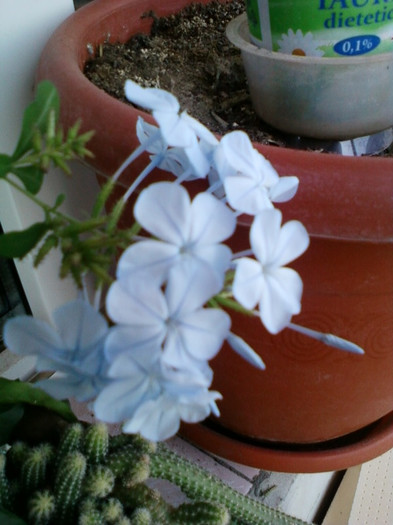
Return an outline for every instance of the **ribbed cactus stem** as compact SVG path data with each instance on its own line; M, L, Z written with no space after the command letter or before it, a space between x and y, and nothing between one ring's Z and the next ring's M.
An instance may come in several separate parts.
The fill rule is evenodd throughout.
M50 444L44 443L32 449L27 455L22 467L21 474L22 484L25 490L30 493L36 489L41 487L44 485L47 475L49 466L53 458L54 454L53 448Z
M123 485L116 487L114 492L123 504L126 509L135 509L139 507L148 509L152 518L152 523L156 524L168 522L168 518L170 507L163 499L158 491L150 488L142 483L131 488L124 487Z
M185 459L172 452L164 445L160 445L156 454L151 456L151 476L166 479L178 485L185 494L192 499L209 501L223 505L229 510L232 518L255 525L305 525L304 521L288 516L257 501L237 492L217 478Z
M58 469L55 481L54 491L55 493L57 509L57 516L59 523L66 524L73 523L74 516L76 507L80 498L81 488L83 480L85 476L86 468L86 458L79 452L75 451L64 457Z
M50 523L55 514L56 508L54 495L47 490L44 490L35 492L29 500L27 505L28 513L29 524L34 525L46 525Z
M5 470L6 468L6 459L5 455L1 453L0 456L0 506L9 509L11 508L10 493L10 489L9 482L7 478Z
M7 468L9 467L16 471L20 471L25 460L30 450L29 446L25 442L21 441L15 441L10 449L7 453Z
M133 444L129 444L119 448L110 454L109 454L106 461L106 465L111 469L117 478L121 478L128 487L147 479L150 474L150 466L149 456L135 448Z
M88 427L88 428L85 432L83 440L83 451L89 464L98 464L104 461L108 453L109 439L109 435L107 427L105 423L98 423Z
M109 446L109 451L114 451L127 445L133 447L133 450L146 454L152 454L156 452L157 448L156 443L149 441L137 434L118 434L110 437Z
M181 505L171 513L170 519L170 523L174 525L182 525L186 523L188 524L203 525L207 524L212 525L228 525L230 522L230 516L228 511L226 508L219 505L207 502L198 502L194 503L190 503Z
M63 434L60 442L56 452L56 464L57 466L62 462L63 458L71 452L80 450L82 438L84 431L83 426L79 423L73 423L67 427Z

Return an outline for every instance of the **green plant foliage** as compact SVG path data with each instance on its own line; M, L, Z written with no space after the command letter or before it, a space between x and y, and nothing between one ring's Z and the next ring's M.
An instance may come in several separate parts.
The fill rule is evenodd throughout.
M28 228L22 231L14 231L3 234L0 237L0 256L10 258L22 258L34 248L47 232L50 228L50 226L44 222L34 224Z
M47 130L48 120L51 111L55 111L55 119L57 120L59 112L59 104L60 106L59 96L53 84L48 81L43 81L38 86L35 100L27 107L24 114L21 134L12 157L15 160L20 158L26 152L34 147L34 136L37 130L43 134Z
M17 404L9 408L6 406L0 407L0 445L7 443L10 437L15 426L22 418L24 413L24 409L22 404Z
M28 404L45 408L57 414L67 421L71 422L76 421L76 417L71 410L68 402L60 401L54 399L42 390L35 387L31 384L19 381L9 380L5 378L0 378L0 410L4 407L8 409L15 405Z

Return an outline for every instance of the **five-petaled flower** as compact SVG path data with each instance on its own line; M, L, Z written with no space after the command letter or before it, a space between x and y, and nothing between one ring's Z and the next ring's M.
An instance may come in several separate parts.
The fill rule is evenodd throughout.
M122 255L119 261L117 272L118 279L135 271L144 272L149 271L149 280L154 279L161 283L166 280L169 270L185 264L197 264L207 274L213 273L221 288L225 272L229 267L232 253L229 247L220 243L233 234L236 226L236 219L233 213L227 206L209 193L200 193L191 201L185 188L174 183L162 182L150 185L139 196L134 209L135 218L143 228L156 238L142 240L130 246Z
M5 344L15 353L22 355L34 355L38 357L36 367L37 371L56 371L60 373L56 376L36 383L58 400L73 397L82 401L93 399L107 382L107 371L109 364L104 355L104 346L106 338L110 330L104 317L96 311L85 301L78 299L62 306L53 313L54 327L47 323L29 316L20 316L10 319L6 324L4 331Z
M236 260L236 271L233 284L233 295L245 308L252 309L258 304L260 318L269 332L276 334L288 325L292 315L299 313L301 308L302 280L296 271L284 266L305 252L309 244L309 237L305 228L300 222L293 220L281 226L281 212L276 209L269 209L262 212L255 217L250 230L250 244L257 260L245 257Z
M272 202L284 202L291 199L296 193L299 181L295 176L280 177L269 161L254 148L247 134L241 131L233 131L223 137L214 152L214 165L224 186L228 202L234 209L247 214L254 215L265 209L273 208Z

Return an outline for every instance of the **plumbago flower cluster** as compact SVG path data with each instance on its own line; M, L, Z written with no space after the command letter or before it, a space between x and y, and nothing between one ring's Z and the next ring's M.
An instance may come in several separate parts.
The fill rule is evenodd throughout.
M273 204L291 199L299 186L297 177L280 177L272 166L252 145L247 135L240 131L230 132L219 140L200 123L184 112L180 113L178 99L163 90L141 87L128 80L125 86L126 97L133 103L151 111L157 127L139 119L136 131L141 144L115 173L112 180L116 181L126 167L145 151L150 153L150 162L124 194L124 203L145 177L156 167L174 173L174 181L153 183L141 191L134 207L134 216L139 226L118 262L115 278L106 295L106 317L82 297L59 308L53 315L54 326L28 316L17 317L7 322L4 335L7 346L16 353L37 355L37 371L57 371L53 378L38 382L39 386L58 399L71 397L90 402L96 418L109 423L124 422L123 431L130 433L139 433L151 440L164 440L177 432L181 421L198 423L212 413L220 415L216 402L221 398L220 393L210 390L213 374L208 362L220 351L225 339L232 348L253 365L264 369L263 360L239 337L230 331L231 318L223 306L249 311L258 316L268 331L275 334L287 327L297 330L344 349L361 352L358 347L350 346L333 336L320 334L293 324L290 319L301 309L302 282L300 276L286 265L303 253L308 247L309 237L303 225L296 220L282 224L282 213ZM234 233L239 213L254 216L250 232L250 251L234 255L225 242ZM208 190L191 198L181 183L195 178L206 178L210 184Z

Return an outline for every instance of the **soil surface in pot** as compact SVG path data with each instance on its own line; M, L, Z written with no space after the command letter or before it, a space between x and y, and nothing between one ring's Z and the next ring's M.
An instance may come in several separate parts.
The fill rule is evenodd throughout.
M158 87L169 91L177 97L183 109L208 127L211 131L220 134L233 130L245 130L253 141L280 147L288 147L288 137L264 123L254 112L249 95L240 53L228 40L225 33L228 22L245 11L245 0L234 0L224 4L214 1L206 5L193 4L174 15L158 19L153 12L147 12L144 16L152 18L153 23L150 35L141 34L133 36L127 43L104 44L97 50L95 58L86 64L85 74L90 81L113 97L128 103L124 96L124 83L126 79L131 79L145 87ZM307 149L325 150L322 143ZM393 155L393 148L382 153L382 155Z

